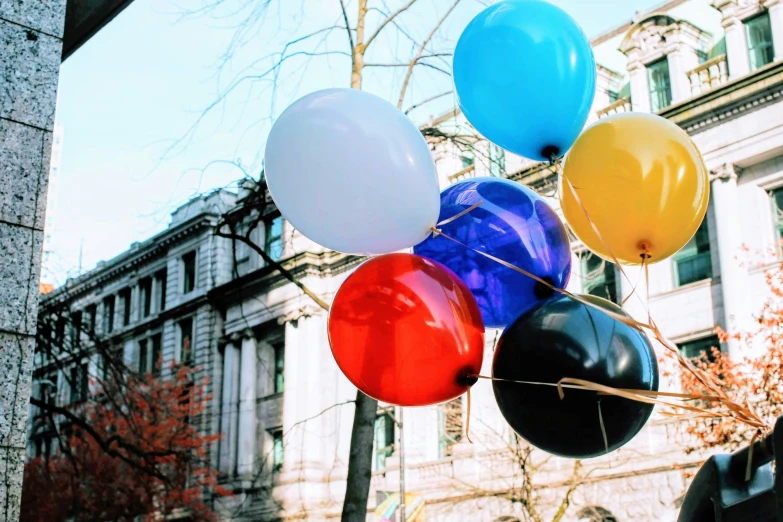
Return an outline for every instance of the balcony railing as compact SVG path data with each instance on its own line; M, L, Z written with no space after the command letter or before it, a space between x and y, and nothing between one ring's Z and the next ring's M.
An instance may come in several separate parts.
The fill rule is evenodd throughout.
M475 165L470 165L455 173L449 176L449 182L452 183L475 177Z
M687 73L690 83L692 96L698 95L724 84L728 81L728 73L726 55L723 54L701 64Z
M630 96L619 99L601 110L597 111L598 118L602 118L609 115L626 112L631 112L632 108L631 101L631 97Z

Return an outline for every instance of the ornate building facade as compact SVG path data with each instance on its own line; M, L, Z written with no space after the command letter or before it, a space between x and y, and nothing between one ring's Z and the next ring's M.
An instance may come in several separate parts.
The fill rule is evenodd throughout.
M184 346L192 346L193 361L209 375L214 397L209 414L202 419L204 429L224 433L211 458L235 496L219 505L227 520L338 520L345 489L355 390L339 371L331 355L326 334L326 313L251 249L214 235L217 217L239 211L248 193L235 194L220 192L192 201L174 213L169 229L42 298L41 314L56 304L93 314L123 345L128 366L142 370L157 349L165 360L181 360ZM739 329L747 326L765 298L764 271L778 261L776 250L783 226L783 0L673 0L592 40L598 68L598 84L591 120L626 111L654 112L680 125L695 139L711 172L712 195L707 216L693 239L672 259L650 266L649 299L652 316L687 357L718 344L713 328ZM370 506L400 491L401 455L409 511L424 502L427 520L446 521L554 520L602 522L673 521L686 486L683 470L698 468L702 457L683 453L676 423L656 416L630 444L607 457L581 462L550 458L519 444L500 415L489 384L483 380L473 388L469 430L465 398L435 407L398 409L380 406L377 418ZM362 258L326 251L291 229L269 199L255 210L251 239L327 303ZM480 144L474 150L434 149L442 186L478 175L505 176L534 188L556 205L557 178L552 169ZM570 289L620 301L632 291L617 269L575 243ZM38 360L33 393L63 381L42 361ZM45 451L47 437L31 422L29 454ZM467 127L459 113L450 113L427 125ZM496 331L488 331L484 374L489 373ZM748 252L757 253L752 265L740 263ZM629 300L628 311L639 316L643 311ZM739 348L730 342L721 349L735 353ZM88 355L76 364L95 365Z

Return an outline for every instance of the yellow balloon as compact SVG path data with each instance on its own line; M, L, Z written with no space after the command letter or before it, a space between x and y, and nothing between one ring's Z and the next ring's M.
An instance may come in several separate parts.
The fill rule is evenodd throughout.
M601 119L581 134L566 157L560 184L560 200L566 221L579 239L591 250L603 258L613 261L613 256L624 264L639 265L647 252L649 263L659 262L676 253L692 238L705 216L709 197L708 172L699 151L686 132L670 121L655 115L640 113L623 113Z

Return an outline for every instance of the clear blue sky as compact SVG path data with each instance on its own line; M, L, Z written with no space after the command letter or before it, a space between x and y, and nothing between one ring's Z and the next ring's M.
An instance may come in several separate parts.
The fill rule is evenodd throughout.
M57 213L52 240L54 283L61 284L77 270L82 241L84 270L127 249L131 242L143 240L167 227L170 212L198 192L225 186L242 175L239 169L219 162L203 169L213 161L236 161L253 174L260 172L263 147L271 116L279 115L288 103L311 91L332 86L349 86L349 59L334 54L311 60L294 59L281 72L273 105L271 82L243 82L188 135L198 117L255 59L280 50L287 41L340 21L339 0L271 0L284 6L281 11L273 7L264 20L248 27L233 57L218 76L217 67L232 42L243 13L231 16L235 8L252 2L245 0L226 0L218 11L185 17L172 0L137 0L61 66L57 119L65 130ZM662 0L552 0L572 14L590 37L629 20L637 9L647 10ZM449 2L442 0L420 0L418 9L402 20L415 38L423 39ZM404 68L370 70L365 80L365 88L397 103ZM475 0L465 0L444 25L437 44L452 48L462 29L481 8ZM448 80L436 71L417 72L404 107L442 91ZM396 31L390 30L378 42L372 58L380 63L411 55L411 44ZM323 52L347 48L345 32L336 31L323 40L320 35L299 49ZM448 98L410 115L420 121L447 108L453 101ZM270 65L267 59L249 69L256 74ZM179 0L179 4L193 8L203 0ZM385 0L392 10L404 1ZM186 135L187 139L170 151L170 147ZM383 5L383 0L370 0L370 5ZM354 11L356 0L351 0L348 9Z

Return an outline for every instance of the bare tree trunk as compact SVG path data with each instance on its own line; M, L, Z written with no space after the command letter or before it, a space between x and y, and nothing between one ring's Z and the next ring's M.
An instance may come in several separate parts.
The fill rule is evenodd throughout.
M372 459L374 436L374 423L377 411L377 401L357 390L355 413L352 430L346 490L342 514L341 522L365 522L371 477Z
M366 518L371 476L374 436L374 424L377 413L377 401L367 396L362 391L357 390L355 405L355 411L352 430L346 487L341 522L365 522ZM359 0L356 36L356 42L353 46L352 61L351 89L361 89L366 45L364 41L365 21L367 10L367 0Z
M364 64L364 54L366 49L366 45L364 41L365 26L365 22L367 11L367 0L359 0L357 25L356 30L356 42L352 50L352 62L351 89L361 89L362 85L362 76Z

